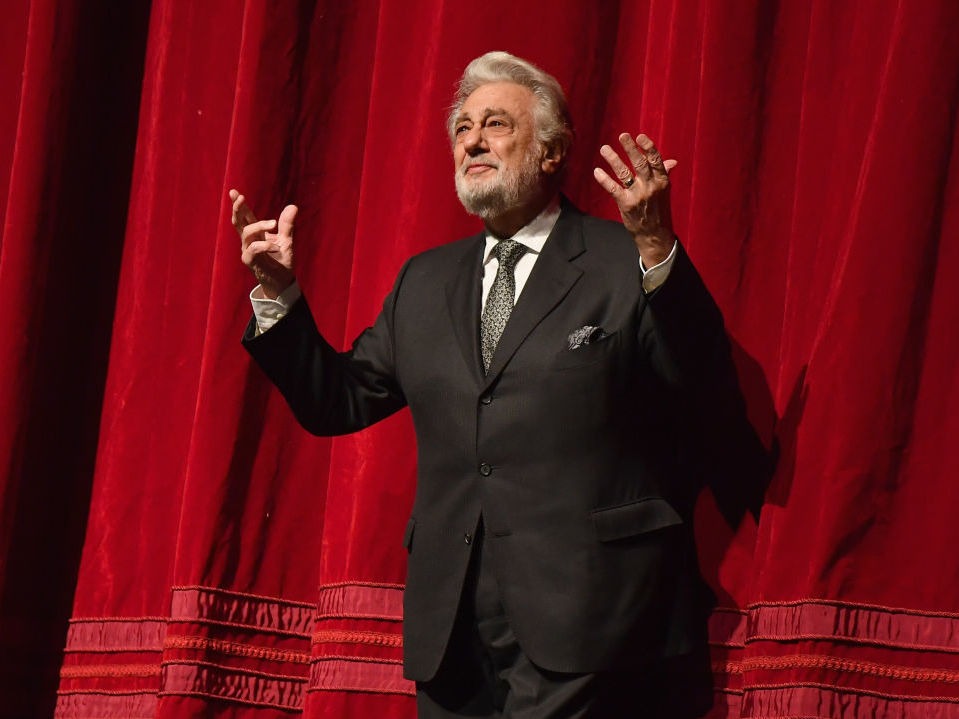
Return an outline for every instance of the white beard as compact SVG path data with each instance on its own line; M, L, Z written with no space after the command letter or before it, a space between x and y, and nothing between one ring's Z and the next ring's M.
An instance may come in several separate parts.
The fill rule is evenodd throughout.
M469 166L470 157L455 173L455 182L457 194L466 211L485 220L501 216L506 212L522 205L532 197L539 189L541 184L540 157L540 147L536 144L532 144L521 166L515 169L502 169L500 165L496 165L495 175L490 179L483 181L467 178L465 171Z

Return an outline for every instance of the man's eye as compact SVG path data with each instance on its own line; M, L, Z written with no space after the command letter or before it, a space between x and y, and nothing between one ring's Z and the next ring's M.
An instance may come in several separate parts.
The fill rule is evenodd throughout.
M485 124L485 128L489 134L497 136L504 135L509 132L511 125L507 120L490 118L492 119L487 120Z
M468 131L469 127L468 126L464 124L465 125L459 125L455 127L454 133L458 135L465 131Z

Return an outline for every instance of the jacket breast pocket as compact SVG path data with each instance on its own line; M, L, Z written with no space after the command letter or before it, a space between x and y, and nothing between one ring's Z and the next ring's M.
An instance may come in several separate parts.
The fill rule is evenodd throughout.
M573 349L564 348L557 353L551 365L551 369L557 370L583 367L600 362L612 356L619 344L619 333L616 332Z
M408 552L411 552L414 531L416 522L415 518L411 517L408 522L403 539L403 545Z
M612 507L596 509L589 513L596 537L603 542L618 540L683 524L682 518L666 500L656 497L651 497Z

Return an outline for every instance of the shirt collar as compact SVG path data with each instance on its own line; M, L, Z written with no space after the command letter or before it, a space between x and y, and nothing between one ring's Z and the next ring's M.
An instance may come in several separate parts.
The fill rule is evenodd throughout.
M542 250L549 235L557 221L561 212L560 202L557 196L528 224L519 230L511 239L525 245L531 254L539 254ZM492 257L492 249L500 240L487 233L484 257L484 266Z

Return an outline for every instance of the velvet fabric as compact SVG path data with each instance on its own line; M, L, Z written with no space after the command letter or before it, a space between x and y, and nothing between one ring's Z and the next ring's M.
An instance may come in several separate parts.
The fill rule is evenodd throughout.
M959 717L959 525L953 517L958 498L959 240L959 5L951 1L637 0L494 4L386 0L108 3L102 0L10 0L0 24L0 300L5 319L0 361L0 689L4 715L80 717L411 717L412 687L400 677L399 612L416 451L406 412L357 435L322 441L304 432L238 344L249 313L250 276L241 265L225 192L237 186L265 218L296 201L298 274L323 332L339 348L372 322L403 261L412 253L476 231L454 196L444 119L454 82L468 60L490 49L506 49L544 66L566 86L578 131L565 191L583 209L612 219L616 208L591 177L600 145L623 131L648 133L678 165L672 176L676 229L725 315L754 425L780 458L759 518L731 516L705 495L696 514L702 566L721 603L711 620L717 717Z

